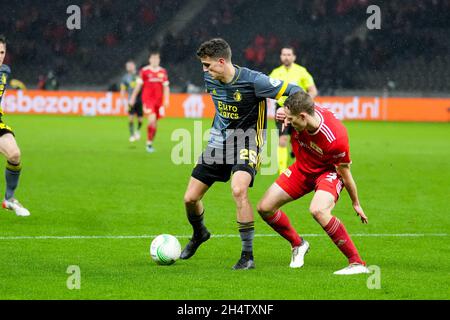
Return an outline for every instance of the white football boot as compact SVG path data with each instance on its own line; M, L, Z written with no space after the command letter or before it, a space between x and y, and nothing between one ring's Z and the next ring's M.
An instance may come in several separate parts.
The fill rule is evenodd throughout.
M136 140L135 136L134 135L129 137L129 142L135 142Z
M290 266L292 268L301 268L304 264L304 257L309 250L309 243L305 240L303 240L301 245L296 247L292 247L292 254Z
M141 139L141 136L139 131L135 131L134 136L135 140L137 141Z
M348 266L342 269L335 272L333 273L336 275L349 275L362 274L366 274L370 273L369 269L365 266L361 264L357 263L353 263Z
M12 198L8 200L4 199L2 203L2 207L9 210L13 210L16 214L18 216L29 216L30 214L30 212L25 208L23 206L17 199Z

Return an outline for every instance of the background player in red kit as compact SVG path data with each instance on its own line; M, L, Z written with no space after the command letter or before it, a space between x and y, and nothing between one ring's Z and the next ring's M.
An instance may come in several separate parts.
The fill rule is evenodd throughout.
M280 108L277 114L277 119L284 121L285 125L291 124L295 130L292 135L292 148L296 157L296 162L286 170L267 191L258 205L258 211L262 218L276 231L290 242L292 247L292 257L290 267L299 269L304 263L304 256L309 249L309 243L301 238L290 223L288 217L279 208L289 202L297 199L314 190L315 194L310 205L310 211L314 218L324 229L343 254L348 258L349 266L334 273L346 275L351 274L370 273L341 221L330 214L344 185L347 190L355 211L364 224L368 222L359 202L356 185L350 171L349 141L346 129L340 121L335 118L333 113L316 105L308 94L302 91L292 95L285 101L284 108Z
M157 120L163 115L164 109L169 106L169 98L170 92L168 76L167 72L164 68L160 67L160 53L156 51L152 51L149 56L149 64L140 70L138 81L130 100L131 107L135 104L137 96L142 88L142 100L144 112L147 116L148 120L147 133L148 131L146 150L149 152L154 152L153 143L157 128Z

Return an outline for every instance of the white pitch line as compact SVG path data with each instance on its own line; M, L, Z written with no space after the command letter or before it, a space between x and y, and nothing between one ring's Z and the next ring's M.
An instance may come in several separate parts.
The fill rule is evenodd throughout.
M158 235L76 235L72 236L0 236L0 240L52 240L89 239L145 239L154 238ZM449 235L445 233L406 233L386 234L382 234L351 234L352 237L446 237ZM211 236L214 238L236 238L241 236L238 234L219 234ZM328 237L325 233L321 234L301 234L302 237ZM274 233L275 234L255 234L255 237L278 237L278 234ZM174 235L178 238L190 238L192 235Z

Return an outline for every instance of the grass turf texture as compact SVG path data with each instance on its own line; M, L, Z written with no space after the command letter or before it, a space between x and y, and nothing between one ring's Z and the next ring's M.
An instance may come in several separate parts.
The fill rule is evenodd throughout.
M193 165L174 165L170 158L172 147L178 143L170 140L171 133L177 128L194 129L192 120L163 119L160 123L155 143L156 153L146 154L144 140L129 144L126 118L96 118L7 115L4 120L15 129L23 157L23 173L16 195L33 214L28 218L16 217L13 212L0 211L0 299L369 299L449 299L450 245L447 236L403 237L354 237L354 242L368 265L378 265L381 271L381 289L367 289L367 275L345 277L332 275L334 271L346 266L346 260L307 211L311 195L286 206L285 210L300 234L324 234L319 237L306 237L312 246L303 269L289 269L290 245L280 237L256 237L254 242L256 270L234 272L230 267L239 259L240 249L234 206L229 184L216 183L205 197L206 224L213 234L233 234L237 237L213 238L203 245L192 259L167 266L157 266L149 256L151 238L119 239L5 239L16 236L127 235L154 235L164 233L190 236L191 230L184 213L183 196ZM362 225L353 212L347 193L343 192L334 213L343 221L351 234L449 233L448 194L450 146L449 124L347 122L351 145L352 171L359 188L360 199L369 219L369 225ZM276 176L258 176L249 196L254 207ZM81 270L81 290L68 290L66 286L68 265L78 265ZM260 218L256 217L256 234L275 234ZM203 129L209 128L210 120L203 120ZM179 238L183 247L188 238Z

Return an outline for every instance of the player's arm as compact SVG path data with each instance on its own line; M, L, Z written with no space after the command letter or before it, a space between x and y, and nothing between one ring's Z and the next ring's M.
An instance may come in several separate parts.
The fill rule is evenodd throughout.
M256 75L254 82L255 92L257 97L271 98L277 100L282 96L289 96L297 92L302 90L302 88L295 84L289 82L268 77L268 76L261 73Z
M129 102L131 106L135 106L134 105L136 102L137 97L143 85L143 81L139 76L136 80L136 84L135 88L134 88Z
M163 104L164 108L168 108L169 107L170 97L170 88L169 83L167 80L163 85Z
M122 82L120 85L120 97L122 101L124 101L127 99L125 98L126 92L126 85Z
M357 214L361 219L362 223L368 223L368 219L363 210L360 204L358 196L357 187L352 175L350 168L350 163L340 163L337 167L337 171L342 178L345 187L349 195L352 202L353 207Z
M312 76L306 69L304 69L304 73L301 79L302 87L304 88L308 88L306 89L307 93L314 99L318 94L318 91Z
M283 96L289 96L295 93L304 90L299 86L289 82L268 77L266 74L259 73L255 76L254 85L255 89L255 93L257 97L271 98L277 100ZM277 108L276 121L285 121L285 114L280 113L285 110L283 108ZM279 114L278 110L282 110Z
M307 92L313 99L318 95L318 91L314 83L313 85L312 85L307 88Z

